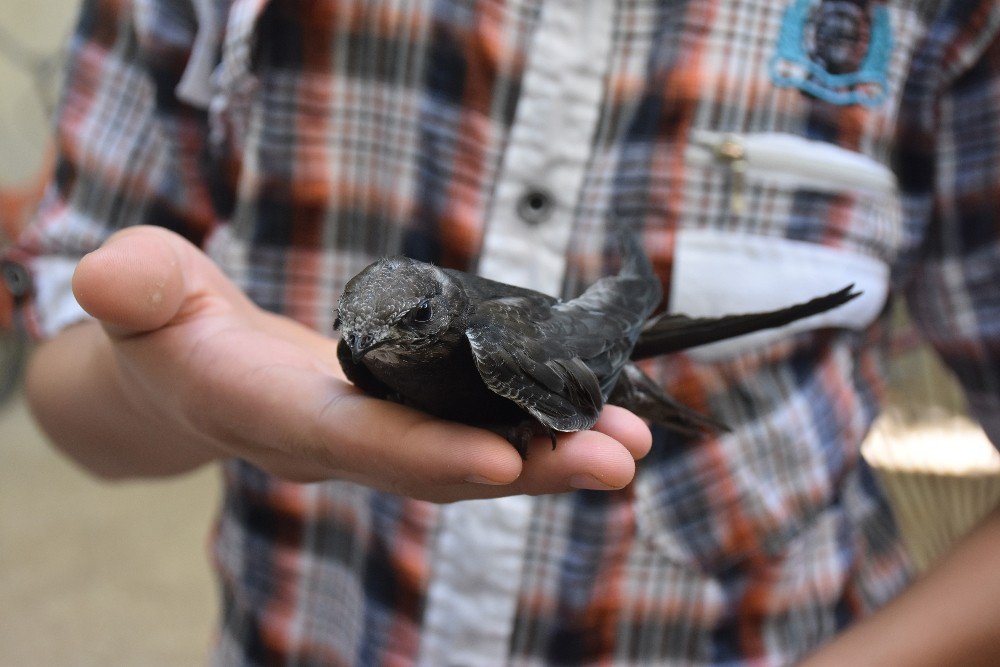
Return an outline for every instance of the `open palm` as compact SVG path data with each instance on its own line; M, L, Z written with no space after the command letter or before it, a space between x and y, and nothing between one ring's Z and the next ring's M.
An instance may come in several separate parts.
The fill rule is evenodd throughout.
M244 458L273 474L296 481L345 479L423 499L442 501L523 493L551 493L574 488L621 488L634 475L634 459L644 455L649 445L649 432L637 418L623 410L609 408L593 431L565 435L554 452L542 438L534 445L525 464L505 440L489 432L434 418L409 408L364 396L344 379L336 358L334 341L291 320L262 311L251 303L200 250L175 234L159 228L137 227L120 233L80 262L73 284L78 300L101 324L114 363L116 380L130 409L142 417L163 443L176 443L193 463L234 456Z

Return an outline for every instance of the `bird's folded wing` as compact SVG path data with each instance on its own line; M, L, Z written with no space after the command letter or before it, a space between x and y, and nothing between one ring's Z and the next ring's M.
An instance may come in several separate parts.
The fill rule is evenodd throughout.
M846 303L861 294L853 290L853 284L842 289L808 301L772 311L711 317L692 318L682 314L663 314L645 324L632 352L632 360L639 360L670 353L770 328L783 326L791 322L821 313Z
M513 297L483 303L471 319L466 332L477 368L484 382L492 391L516 403L550 429L561 431L575 431L591 428L596 421L604 402L600 382L594 371L581 359L580 348L594 349L592 318L580 318L564 310L552 310L551 304L536 302L529 298Z

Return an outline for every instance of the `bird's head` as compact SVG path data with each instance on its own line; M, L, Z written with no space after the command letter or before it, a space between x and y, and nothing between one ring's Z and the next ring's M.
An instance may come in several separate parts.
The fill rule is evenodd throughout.
M463 290L444 271L433 265L402 257L383 258L368 266L349 281L341 297L334 327L341 330L342 338L349 347L356 363L368 356L390 360L413 353L432 355L434 350L451 343L457 332L449 330L453 320L463 311L466 300Z

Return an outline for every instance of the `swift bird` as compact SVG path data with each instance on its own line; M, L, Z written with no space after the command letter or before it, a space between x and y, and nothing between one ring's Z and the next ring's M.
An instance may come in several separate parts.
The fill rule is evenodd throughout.
M648 319L661 300L661 288L649 261L632 234L621 235L622 267L617 275L599 279L578 297L565 301L541 293L403 257L384 258L372 263L349 281L340 300L335 326L342 333L336 353L347 378L368 394L404 403L439 417L493 430L506 438L525 456L530 438L537 433L548 433L555 447L555 433L592 428L606 402L624 407L640 416L686 433L727 427L675 401L633 362L783 324L834 308L858 296L851 287L780 310L712 318L693 318L675 313Z

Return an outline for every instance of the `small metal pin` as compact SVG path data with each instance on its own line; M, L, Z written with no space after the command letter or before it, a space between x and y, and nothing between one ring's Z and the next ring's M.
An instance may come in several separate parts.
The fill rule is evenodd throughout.
M747 156L745 146L735 138L727 137L716 145L713 151L716 159L726 163L730 179L728 188L729 192L729 210L737 215L744 212L746 205L745 193L746 183Z

